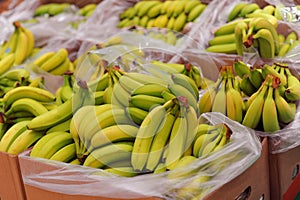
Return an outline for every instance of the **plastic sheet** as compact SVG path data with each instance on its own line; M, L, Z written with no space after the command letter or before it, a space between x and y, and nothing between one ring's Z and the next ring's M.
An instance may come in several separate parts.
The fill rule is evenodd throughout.
M23 177L24 183L35 187L50 191L66 194L79 195L98 196L122 199L123 198L135 198L148 196L152 196L167 199L185 199L186 196L192 197L198 193L191 189L189 183L202 176L207 176L211 178L207 181L194 185L196 191L202 190L202 195L199 199L231 180L243 172L257 160L261 152L261 145L259 140L253 130L248 129L218 113L209 113L201 116L201 120L206 123L211 124L225 123L233 132L231 136L231 141L221 150L214 153L207 157L200 158L183 169L179 167L178 171L171 171L159 174L151 174L141 175L129 178L121 177L110 174L100 169L96 169L41 159L28 157L29 151L19 155L20 161L20 165ZM185 196L180 198L180 194Z

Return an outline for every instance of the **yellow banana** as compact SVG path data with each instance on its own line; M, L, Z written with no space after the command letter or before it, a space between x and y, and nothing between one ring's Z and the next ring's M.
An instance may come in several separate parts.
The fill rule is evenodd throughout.
M16 100L5 113L7 115L9 115L13 113L22 111L26 111L33 114L34 116L38 116L44 113L48 112L48 109L41 103L40 102L30 98L22 98L17 100Z
M221 85L220 85L218 90L213 101L212 107L211 111L214 112L219 112L225 115L226 115L226 79L223 79Z
M295 117L296 111L292 109L287 101L280 95L279 90L280 89L275 89L274 94L275 92L274 97L275 95L274 100L275 102L278 115L278 118L280 122L287 123L291 122Z
M238 23L235 27L235 31L234 32L235 36L236 50L238 55L243 55L244 51L244 42L246 39L247 35L247 31L248 27L247 23L243 22Z
M187 21L189 22L193 22L196 18L198 18L205 9L207 6L206 4L202 4L202 3L198 5L193 8L189 13L187 17Z
M187 14L191 12L191 10L200 4L201 4L201 2L197 0L190 0L186 2L185 1L185 5L184 12Z
M37 58L33 61L33 65L41 67L42 64L46 62L49 58L54 56L55 52L54 51L50 51L48 52L47 52L43 54Z
M25 33L21 31L21 27L18 27L17 30L18 34L17 47L16 45L15 56L15 60L14 64L16 65L20 65L27 57L26 58L28 47L28 42L29 42L27 37Z
M178 4L177 2L175 9L174 7L173 15L172 16L176 18L177 17L182 13L184 12L184 10L186 2L184 1L178 1Z
M248 14L253 13L255 10L260 9L259 5L256 3L251 3L242 8L239 14L240 17L244 17Z
M231 119L240 122L242 122L243 116L243 111L245 107L244 104L241 94L236 90L234 89L232 84L232 80L228 80L229 82L229 86L227 90L226 91L226 115Z
M72 64L69 59L70 58L66 58L62 63L53 69L49 71L50 74L55 75L62 75L68 71L72 71L70 69Z
M138 175L138 174L133 168L129 166L130 167L116 167L105 169L104 171L120 176L125 177L132 177Z
M137 133L136 140L135 138L131 159L132 165L134 169L142 172L146 164L148 156L151 146L153 139L159 128L161 123L165 120L166 116L166 111L164 106L158 106L154 108L153 108L145 118L142 123Z
M187 16L183 11L175 20L174 24L172 29L179 32L180 30L181 32L184 27L186 23L188 17Z
M278 130L280 130L280 128L278 120L277 110L275 102L273 96L273 92L274 90L272 86L271 85L268 89L267 95L263 106L262 117L263 127L265 132L274 132ZM271 116L273 117L270 117Z
M274 14L275 8L273 5L268 5L264 7L263 10L264 13L272 15Z
M0 60L0 75L2 75L10 69L12 68L15 61L15 53L11 53L9 54Z
M60 123L61 124L58 124L54 126L47 130L46 134L53 132L60 131L70 132L70 127L71 119L69 119L65 121Z
M284 94L286 98L287 99L291 101L296 101L300 99L300 83L298 79L294 76L291 74L290 69L289 71L286 67L287 81L287 88L284 93Z
M143 3L143 7L142 5L137 11L137 16L141 17L147 14L151 8L159 4L161 4L161 2L159 1L151 0L153 1L148 1Z
M206 49L207 52L220 53L232 54L236 54L237 52L237 50L236 43L230 43L226 44L222 44L210 46L207 48Z
M52 70L59 65L65 61L65 60L68 56L68 51L64 48L62 48L58 50L54 55L54 56L51 57L41 65L41 69L42 69L48 72Z
M261 12L254 13L256 12L248 14L247 13L246 18L255 18L259 17L267 19L276 29L278 25L278 19L272 15L271 15Z
M147 13L147 16L150 18L154 18L158 16L160 13L161 15L160 11L161 13L161 9L163 5L162 3L160 4L158 4L154 6L150 9L149 10Z
M208 44L211 46L215 45L226 44L235 43L235 34L233 33L229 34L227 34L214 37L213 39L209 40Z
M259 29L253 36L254 39L258 39L259 45L259 53L262 58L274 58L275 54L275 44L274 39L269 29Z
M62 162L68 162L72 160L76 157L76 152L75 143L70 143L72 144L69 144L65 146L60 149L49 158L49 160L54 160Z
M28 47L27 47L28 49L26 51L26 57L28 57L32 54L35 44L35 39L33 34L32 31L31 32L28 28L22 27L21 28L21 32L22 30L25 34L27 38L28 42Z
M146 116L147 116L148 112L136 107L133 107L129 106L125 108L127 109L126 110L131 119L135 124L140 125Z
M130 100L129 100L132 105L141 109L148 111L154 107L158 105L161 105L165 103L165 100L163 98L149 95L139 94L140 95L131 96Z
M9 147L8 146L7 153L8 153L16 155L24 151L30 147L38 141L44 134L43 132L39 132L31 130L26 130L20 134L12 143Z
M161 15L157 17L154 22L154 26L159 28L163 28L167 26L168 22L168 18L167 15Z
M237 18L239 15L242 9L247 5L248 5L247 3L243 2L239 3L237 3L230 12L228 16L227 21L231 21Z

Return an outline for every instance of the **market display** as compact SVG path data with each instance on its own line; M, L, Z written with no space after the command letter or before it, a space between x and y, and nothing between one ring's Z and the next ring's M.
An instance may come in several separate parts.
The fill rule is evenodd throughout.
M20 15L13 12L4 12L0 19L7 20L0 39L0 162L2 153L20 160L20 167L16 167L26 191L28 186L63 195L111 198L142 198L146 197L166 199L209 199L226 184L230 184L253 166L269 162L266 156L277 151L285 152L295 148L300 144L298 137L300 88L298 63L299 35L298 24L292 24L294 12L288 16L284 6L273 5L268 2L264 6L255 2L203 2L198 0L138 1L113 1L87 2L79 7L73 2L46 2L24 0L17 9ZM258 194L254 186L254 195L264 195L269 199L270 187L264 194ZM103 20L110 17L113 22L102 27ZM225 16L217 7L224 5ZM208 25L200 30L194 30L202 24ZM96 15L99 19L99 24L95 24ZM190 56L196 52L196 60ZM297 10L299 6L294 4L293 9ZM215 17L219 11L221 18ZM36 166L32 168L23 163ZM114 16L108 16L114 11Z

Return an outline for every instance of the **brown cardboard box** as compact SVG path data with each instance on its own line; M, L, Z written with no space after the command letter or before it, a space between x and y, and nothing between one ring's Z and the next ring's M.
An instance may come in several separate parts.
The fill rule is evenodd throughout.
M232 200L237 199L258 200L262 197L262 199L266 200L270 200L269 179L268 146L268 138L263 138L262 144L262 148L261 157L251 166L247 170L237 177L219 188L204 198L206 200L215 200L228 199ZM241 198L243 197L247 196L247 198Z
M11 3L13 2L10 0L0 0L0 14L5 11L13 8L10 7L12 6L16 7L14 6L16 6L24 0L19 0L13 3L15 4L12 5Z
M0 179L2 180L0 184L0 199L3 200L24 200L26 199L25 194L25 192L19 165L18 158L17 156L8 154L3 152L0 152L0 164L1 168L0 173Z
M271 199L274 200L280 200L287 191L299 171L300 161L300 146L297 147L282 153L274 154L270 154L269 157L270 179L270 183Z

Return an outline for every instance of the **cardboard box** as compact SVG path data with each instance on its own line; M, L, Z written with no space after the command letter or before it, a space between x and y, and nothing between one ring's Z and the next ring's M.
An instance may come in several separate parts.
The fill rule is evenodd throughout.
M1 168L0 173L0 179L2 180L0 183L0 199L3 200L25 200L26 198L25 196L25 192L19 165L18 158L17 156L9 154L4 152L0 152L0 164Z
M296 177L293 181L291 185L288 189L286 193L283 196L283 200L295 199L300 192L300 175L298 172L298 175Z
M13 9L15 7L24 0L11 1L13 0L6 0L4 1L0 1L0 14L5 11L10 10L8 9Z
M266 200L270 200L269 179L268 146L268 138L263 138L262 145L262 149L261 156L256 162L240 175L205 197L204 200L209 200L230 199L230 200L237 199L258 200L262 199Z
M299 174L300 158L300 146L297 147L282 153L275 154L271 154L269 155L270 177L270 190L272 191L271 195L271 199L274 200L278 200L282 199L284 194L286 193L293 182L297 174ZM297 187L298 187L300 191L300 183Z

